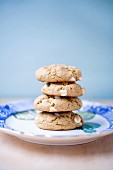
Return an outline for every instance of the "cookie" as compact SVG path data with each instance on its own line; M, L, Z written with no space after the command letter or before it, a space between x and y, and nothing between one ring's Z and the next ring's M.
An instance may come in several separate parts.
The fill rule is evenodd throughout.
M36 78L40 81L45 82L74 82L78 80L81 80L82 79L82 75L80 70L74 66L67 66L64 64L53 64L53 65L42 67L38 69L35 73Z
M82 103L80 99L75 97L62 97L54 96L42 95L38 97L37 97L34 102L34 109L39 111L54 112L60 112L71 111L78 110L82 107Z
M72 112L65 112L58 114L60 113L54 113L43 112L39 113L35 119L35 122L36 126L37 126L42 129L51 130L69 130L74 129L78 127L81 127L83 124L83 120L81 116Z
M41 90L43 94L58 96L63 96L76 97L81 96L86 93L86 89L85 88L81 88L81 86L75 83L70 83L64 82L66 83L47 83L44 85L43 86Z

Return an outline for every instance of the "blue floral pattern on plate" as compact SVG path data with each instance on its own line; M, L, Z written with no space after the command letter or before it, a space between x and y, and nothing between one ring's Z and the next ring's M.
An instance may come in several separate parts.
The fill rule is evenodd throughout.
M109 123L110 124L109 128L108 128L103 131L109 131L113 130L113 106L103 105L105 104L96 103L85 101L83 101L83 106L78 113L83 114L81 113L86 113L84 114L84 118L85 120L87 117L87 120L93 118L95 115L96 114L100 115L106 119ZM25 100L23 101L13 102L8 104L2 105L0 105L0 128L4 128L4 123L6 119L12 115L18 114L19 113L24 112L24 115L26 111L32 111L33 109L33 100ZM87 126L88 128L87 127L86 129L86 124L84 124L83 129L84 131L88 131L86 130L88 129L89 134L90 133L95 132L95 128L98 128L99 125L98 125L94 128L90 128L94 126L89 123ZM86 114L86 118L85 118L85 114ZM89 115L87 114L92 113Z
M84 100L84 105L83 106L80 110L80 111L85 112L87 112L97 114L103 116L106 120L107 118L107 122L108 121L110 125L108 129L105 129L105 131L108 131L113 130L113 106L109 106L104 104L96 103L85 101Z
M33 110L33 100L22 100L24 101L13 102L8 104L2 105L0 105L0 127L4 128L2 127L4 127L4 123L5 119L12 115L22 112L29 111L29 110Z

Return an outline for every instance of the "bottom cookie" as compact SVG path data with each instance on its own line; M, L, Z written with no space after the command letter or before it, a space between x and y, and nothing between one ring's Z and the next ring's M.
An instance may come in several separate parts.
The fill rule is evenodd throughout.
M69 130L77 128L82 126L84 122L81 116L70 111L70 112L55 113L43 112L39 113L35 119L35 123L39 128L47 130Z

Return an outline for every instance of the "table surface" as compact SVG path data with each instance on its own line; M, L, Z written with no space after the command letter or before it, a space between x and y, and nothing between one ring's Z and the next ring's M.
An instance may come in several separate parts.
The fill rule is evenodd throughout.
M113 134L99 139L97 141L81 145L71 146L48 146L29 143L16 138L16 137L11 136L0 132L0 170L50 170L54 169L54 170L58 169L67 170L94 170L92 169L99 170L113 170ZM108 105L113 105L113 101L107 100L102 100L101 103L110 104ZM7 100L0 99L0 103L3 103L7 101Z

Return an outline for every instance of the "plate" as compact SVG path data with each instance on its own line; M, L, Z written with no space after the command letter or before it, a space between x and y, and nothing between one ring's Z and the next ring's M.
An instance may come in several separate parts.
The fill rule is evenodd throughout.
M86 143L91 142L99 138L110 134L113 133L113 107L97 103L87 101L83 101L83 107L77 113L81 115L83 117L84 121L84 125L80 128L72 130L60 131L54 131L44 130L37 128L34 122L34 119L37 114L33 109L33 105L32 107L33 100L24 100L26 101L21 101L8 104L0 106L0 131L17 137L23 140L30 142L39 144L52 145L74 145Z

